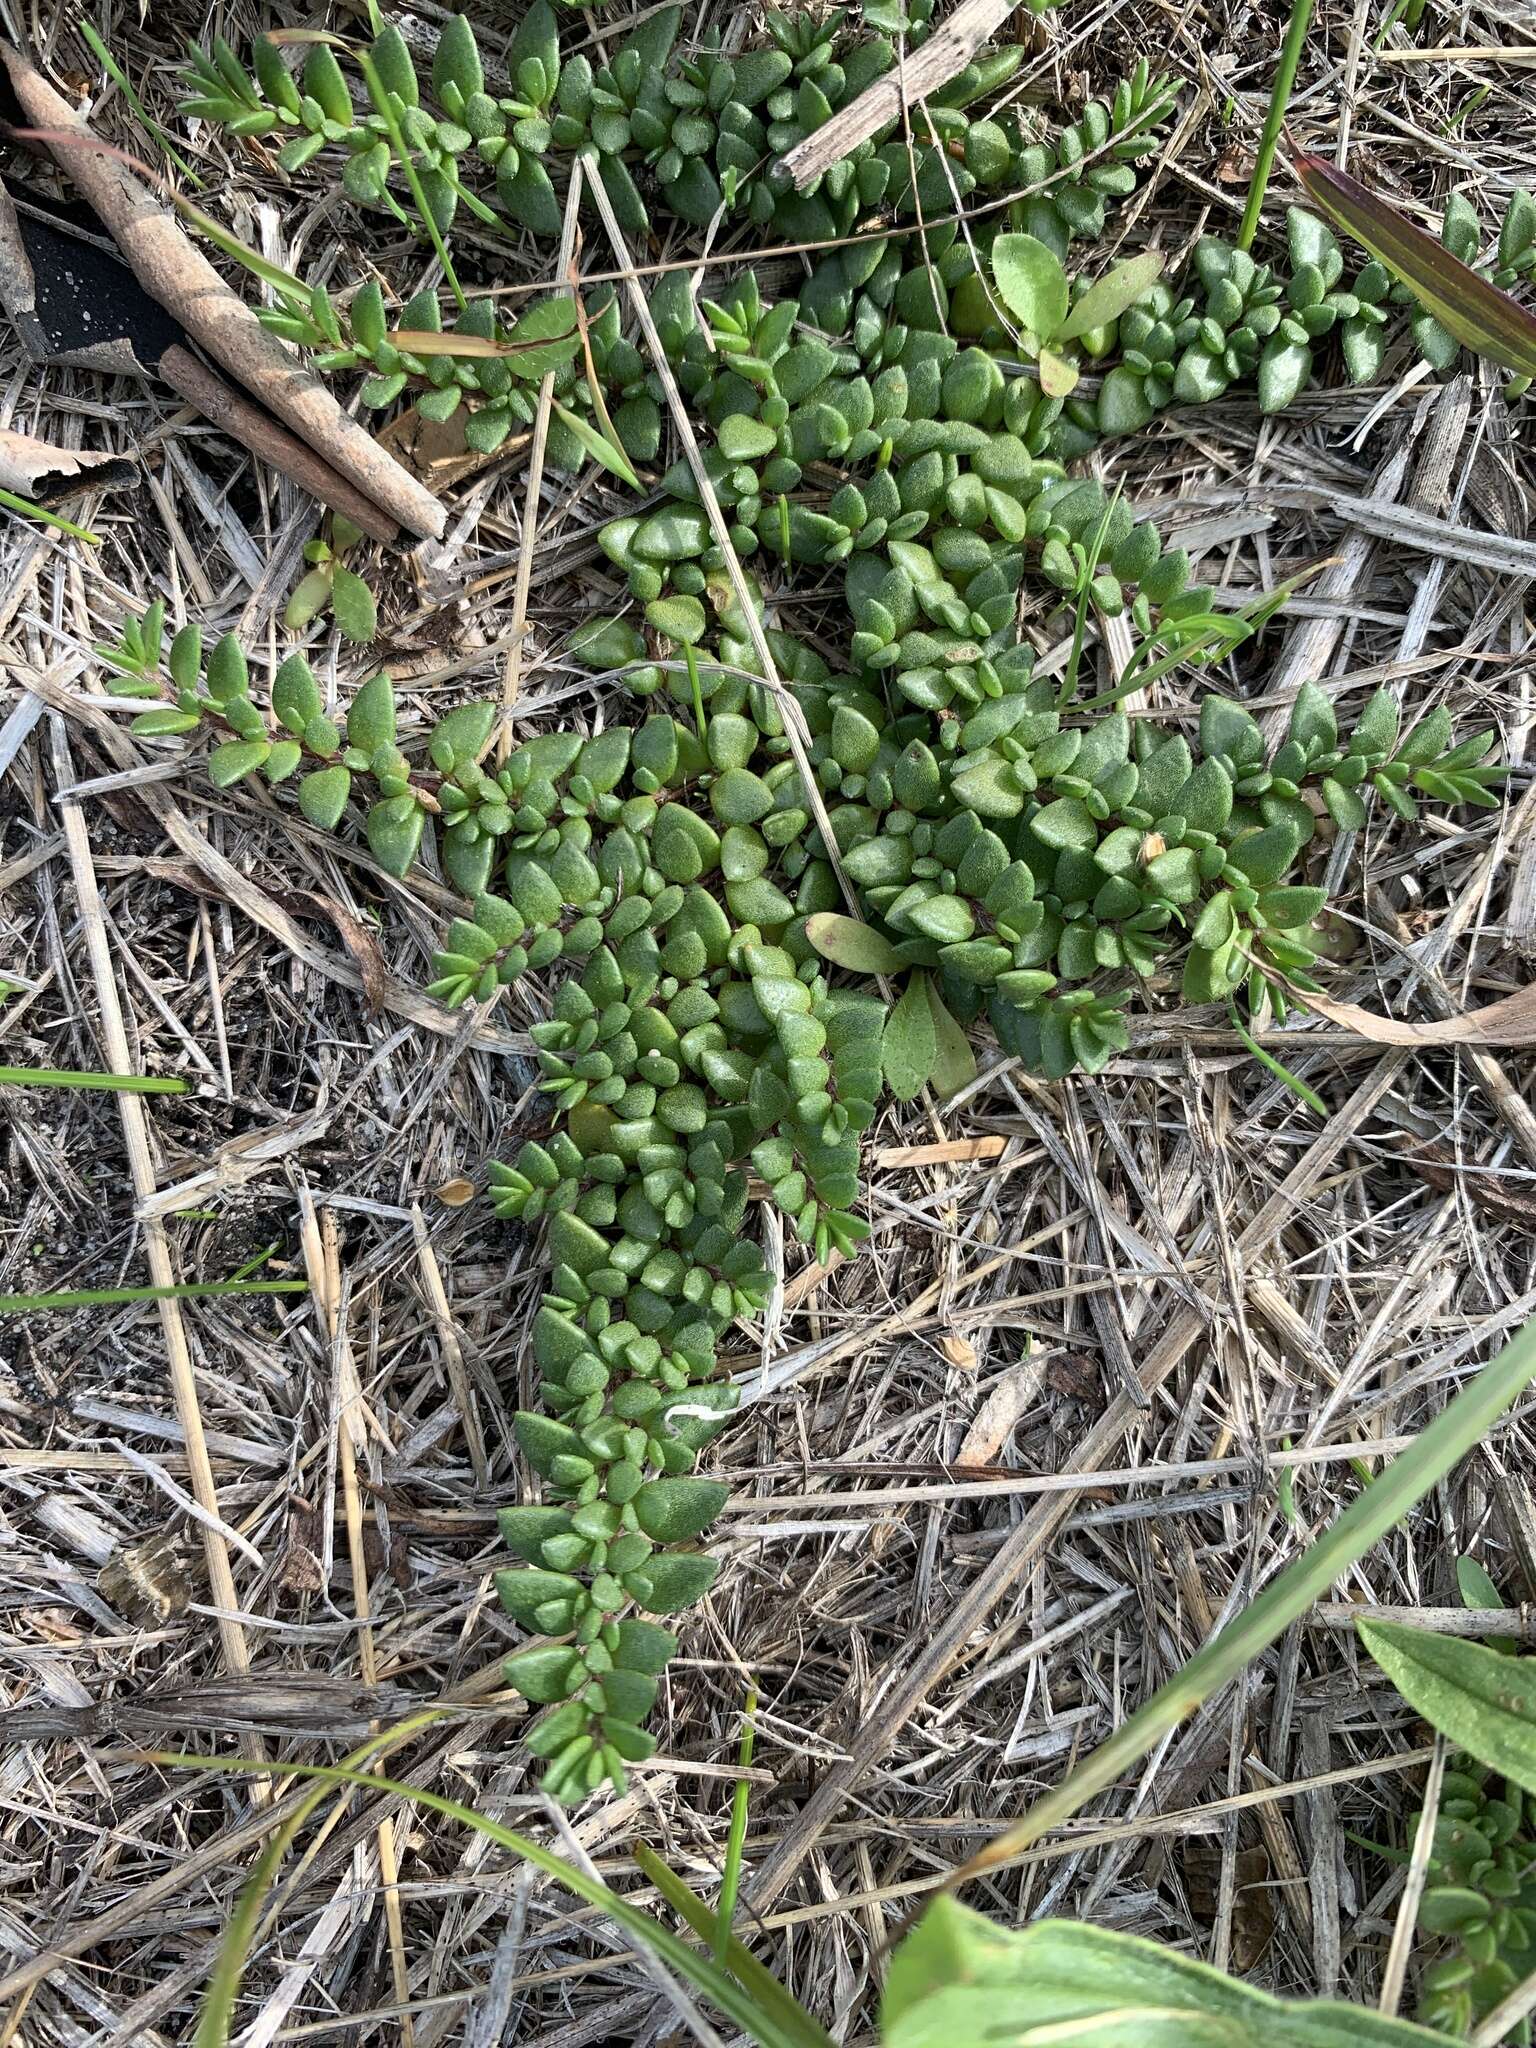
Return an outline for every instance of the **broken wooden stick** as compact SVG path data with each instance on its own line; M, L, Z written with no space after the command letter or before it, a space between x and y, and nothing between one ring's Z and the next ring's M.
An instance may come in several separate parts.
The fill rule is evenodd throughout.
M910 107L947 84L972 58L977 50L1014 10L1018 0L962 0L962 4L932 33L927 41L781 158L778 167L801 191L859 144L900 115L904 105Z
M418 535L441 538L446 522L445 507L388 455L362 426L347 415L317 377L278 338L268 333L144 184L111 155L88 124L14 47L0 43L0 56L14 96L29 123L49 136L48 149L97 213L146 292L169 311L227 372L281 419L309 449L403 527Z

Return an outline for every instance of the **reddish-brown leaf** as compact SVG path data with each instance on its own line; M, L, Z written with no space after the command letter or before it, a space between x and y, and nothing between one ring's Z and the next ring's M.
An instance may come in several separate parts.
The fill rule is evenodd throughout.
M1457 257L1391 203L1346 172L1308 151L1294 150L1291 164L1306 194L1318 211L1346 232L1414 293L1424 307L1463 345L1522 376L1536 377L1536 316Z

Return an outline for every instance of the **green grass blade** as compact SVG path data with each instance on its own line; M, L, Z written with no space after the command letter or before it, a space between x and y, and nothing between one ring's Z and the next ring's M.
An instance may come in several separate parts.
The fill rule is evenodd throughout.
M583 418L555 399L554 410L592 458L602 467L636 490L641 488L639 480L622 449Z
M382 1791L469 1828L528 1861L607 1916L716 2007L761 2048L806 2048L806 2035L786 2031L775 2015L764 2011L740 1984L654 1918L533 1839L503 1826L458 1801L365 1769L226 1757L205 1757L173 1752L147 1752L142 1759L166 1769L213 1770L256 1776L293 1776L321 1785L352 1785L376 1792ZM206 2032L200 2024L196 2048L225 2048L238 1982L216 1972L220 2007ZM238 1959L239 1974L243 1975L244 1956Z
M1122 1776L1283 1633L1472 1449L1476 1446L1536 1376L1536 1321L1533 1317L1471 1382L1460 1390L1410 1447L1385 1468L1319 1539L1100 1746L1018 1822L951 1874L946 1886L953 1887L1020 1854Z
M262 1294L283 1294L307 1291L308 1283L302 1280L276 1281L229 1280L224 1282L104 1289L87 1289L38 1294L0 1294L0 1314L74 1308L84 1306L125 1304L163 1299L178 1300Z
M732 1810L713 1947L716 1962L724 1966L727 1959L742 1869L750 1799L750 1782L744 1777L733 1787ZM751 1766L755 1737L756 1690L748 1689L739 1749L739 1764L744 1773Z
M359 62L370 97L388 132L391 147L404 172L422 223L428 234L461 313L467 308L467 301L442 233L427 201L417 168L388 94L368 53L359 51Z
M0 504L23 516L38 520L68 535L82 540L93 546L100 544L99 536L34 502L0 487ZM88 487L88 479L82 479L82 488Z
M232 2031L235 2006L264 1905L283 1858L312 1814L322 1805L331 1787L319 1785L297 1802L293 1810L277 1828L239 1894L207 1989L193 2048L226 2048ZM354 1767L445 1718L445 1709L425 1711L368 1740L343 1761Z
M83 1090L108 1090L113 1092L151 1094L186 1094L189 1084L180 1078L106 1074L71 1070L49 1070L0 1066L0 1085L31 1086Z
M787 2031L796 2032L801 2048L832 2048L831 2038L740 1940L732 1935L727 1944L724 1961L731 1974L754 1996L765 2010L774 2010ZM671 1907L703 1940L712 1940L718 1925L717 1915L649 1845L641 1843L633 1851L638 1866Z
M1235 1031L1250 1054L1257 1062L1278 1079L1301 1101L1318 1115L1326 1118L1327 1106L1320 1096L1257 1042L1247 1030L1234 1003L1229 1003L1229 1018Z
M1292 4L1237 240L1237 247L1244 252L1250 250L1254 239L1312 14L1315 0L1292 0Z
M197 190L205 189L204 183L176 150L166 132L153 119L102 39L89 22L83 20L78 23L79 32L103 68L119 87L142 126L156 141L169 159Z

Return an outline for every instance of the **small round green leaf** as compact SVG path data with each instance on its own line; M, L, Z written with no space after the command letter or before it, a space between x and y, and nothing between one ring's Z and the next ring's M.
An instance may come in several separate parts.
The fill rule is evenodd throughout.
M894 946L874 928L858 919L832 912L813 914L806 922L806 935L813 947L824 957L852 972L868 974L889 974L901 971L902 961Z

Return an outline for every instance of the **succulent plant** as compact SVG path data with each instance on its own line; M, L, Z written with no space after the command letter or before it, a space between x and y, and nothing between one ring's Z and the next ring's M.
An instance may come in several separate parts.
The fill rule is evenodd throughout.
M1434 804L1494 804L1491 733L1457 742L1443 710L1408 728L1384 692L1342 733L1330 697L1306 685L1275 750L1240 702L1208 693L1193 736L1076 696L1076 652L1059 684L1038 674L1026 621L1125 615L1138 641L1127 680L1241 645L1268 613L1225 614L1149 519L1067 465L1101 438L1254 380L1266 408L1293 403L1335 331L1351 377L1379 374L1394 295L1371 264L1349 282L1331 232L1296 212L1277 266L1207 237L1176 281L1153 252L1103 270L1073 256L1133 185L1173 101L1145 65L1050 142L1017 112L973 114L1017 68L1019 47L984 51L925 106L922 126L872 136L800 194L779 187L770 166L928 33L929 0L878 0L863 16L769 13L758 46L728 53L713 33L680 45L678 8L646 17L604 65L560 54L556 15L536 0L509 44L500 90L462 16L447 20L431 67L430 110L401 37L387 27L368 52L373 108L359 111L330 47L314 45L295 79L275 44L257 39L250 77L224 43L193 59L194 113L252 137L281 134L290 172L333 149L352 199L400 212L398 172L439 239L457 207L550 236L561 226L562 157L579 151L628 234L646 229L652 204L699 228L733 212L784 240L843 242L812 267L797 298L767 303L751 267L704 298L674 269L650 293L651 312L745 581L727 560L688 462L665 468L652 499L597 533L622 595L580 623L563 652L641 704L593 731L549 730L493 756L496 706L466 702L412 739L386 674L330 710L302 656L289 655L260 689L232 636L209 648L155 605L101 653L144 738L206 734L215 782L291 784L310 824L334 830L355 807L374 858L392 875L429 861L464 899L435 953L429 993L449 1005L490 1001L527 973L550 975L548 1010L533 1026L543 1111L488 1182L499 1215L548 1230L551 1275L533 1327L540 1400L515 1426L543 1498L504 1512L503 1605L538 1641L508 1660L508 1680L547 1712L529 1739L557 1796L578 1798L650 1753L643 1722L677 1640L659 1621L704 1597L718 1567L700 1544L727 1491L693 1468L736 1401L717 1349L732 1320L761 1312L772 1287L747 1219L766 1200L822 1262L860 1244L860 1144L882 1098L963 1087L976 1069L966 1030L985 1015L1000 1047L1047 1079L1100 1070L1124 1046L1141 989L1278 1009L1321 975L1316 833ZM550 453L556 463L663 464L663 378L623 331L618 300L551 295L509 320L447 273L460 307L447 331L435 291L390 312L382 288L285 297L263 317L333 374L363 373L366 405L413 404L487 454L534 417L540 380L554 377ZM805 571L842 593L843 638L833 664L782 624ZM1497 254L1501 277L1536 267L1536 204L1517 194ZM1014 196L961 230L954 204L976 189Z

